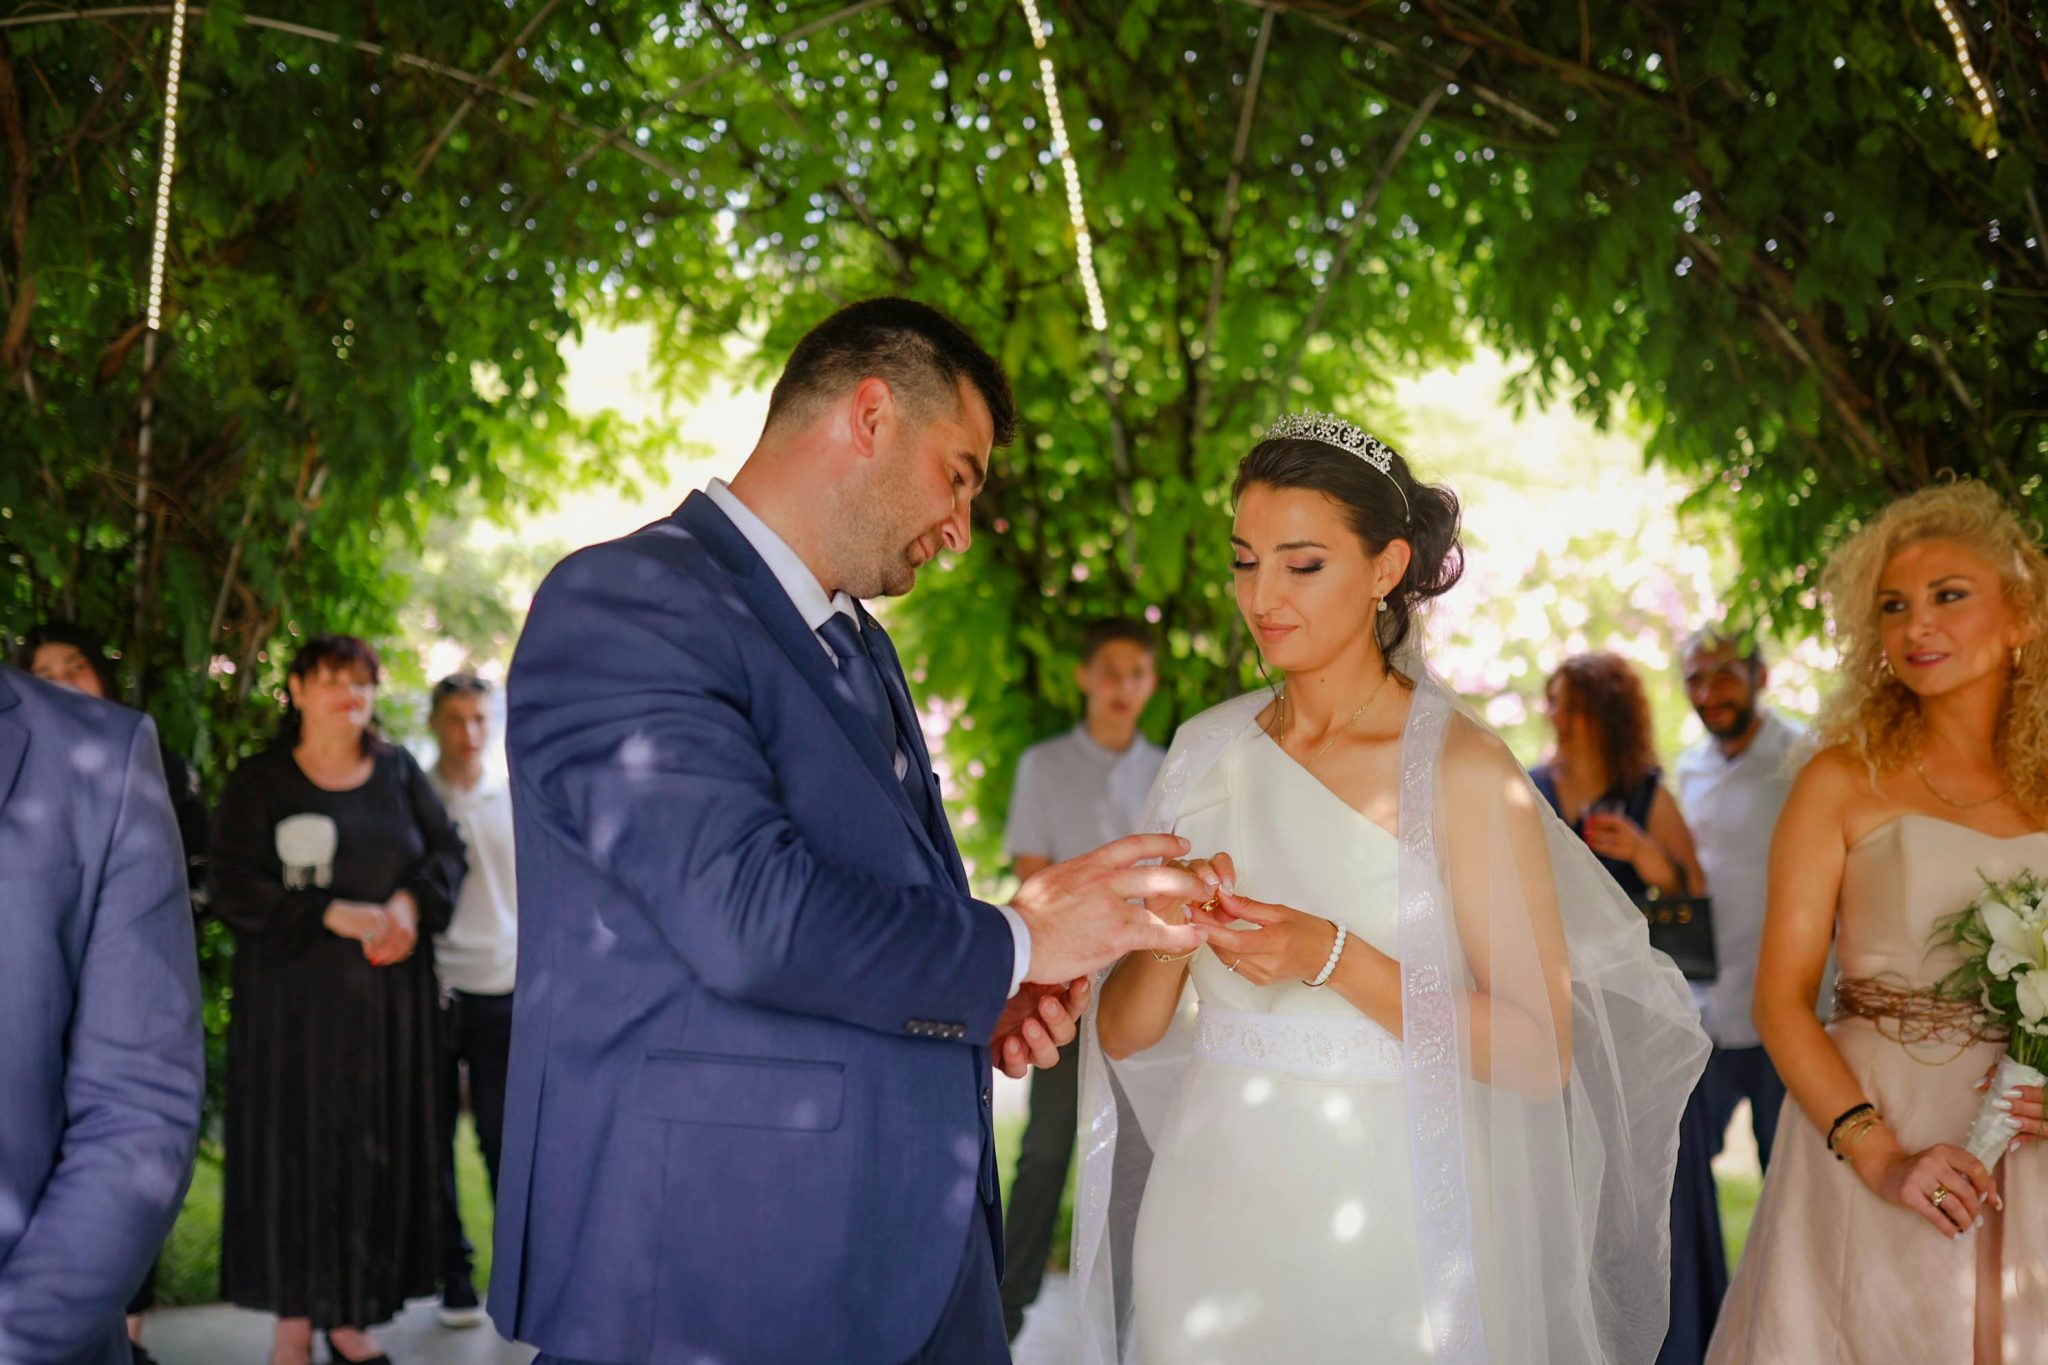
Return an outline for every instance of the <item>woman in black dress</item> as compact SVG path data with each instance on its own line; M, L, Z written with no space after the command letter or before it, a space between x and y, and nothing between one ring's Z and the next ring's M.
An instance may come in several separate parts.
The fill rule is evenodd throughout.
M1690 831L1657 766L1649 705L1641 680L1627 661L1609 653L1568 658L1546 683L1546 699L1558 740L1552 761L1531 771L1534 783L1564 821L1583 838L1624 891L1640 903L1653 890L1664 895L1702 895L1708 889ZM1701 1365L1729 1281L1710 1160L1721 1147L1721 1135L1713 1131L1701 1091L1696 1090L1681 1118L1671 1214L1672 1286L1669 1328L1656 1365Z
M213 908L238 936L228 1052L222 1288L229 1302L278 1314L272 1365L305 1365L318 1327L340 1361L383 1361L381 1350L364 1328L393 1318L408 1297L435 1292L438 1197L436 1054L437 990L425 938L446 925L466 867L462 842L415 760L377 736L371 718L380 666L371 647L351 636L325 636L306 643L290 666L291 709L278 743L243 763L228 780L215 821Z

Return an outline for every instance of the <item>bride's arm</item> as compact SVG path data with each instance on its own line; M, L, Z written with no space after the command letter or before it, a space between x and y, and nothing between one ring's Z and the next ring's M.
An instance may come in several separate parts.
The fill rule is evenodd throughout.
M1188 968L1187 959L1161 963L1148 952L1128 955L1114 967L1100 989L1097 1016L1098 1035L1104 1052L1111 1060L1120 1060L1155 1045L1165 1035L1179 1004Z
M1098 1036L1105 1054L1114 1061L1155 1046L1166 1033L1178 1009L1193 954L1165 961L1148 951L1126 955L1101 984L1097 1009ZM1213 888L1220 882L1234 884L1234 867L1228 853L1218 853L1213 860L1195 859L1186 866ZM1147 908L1171 922L1187 914L1186 902L1148 901Z

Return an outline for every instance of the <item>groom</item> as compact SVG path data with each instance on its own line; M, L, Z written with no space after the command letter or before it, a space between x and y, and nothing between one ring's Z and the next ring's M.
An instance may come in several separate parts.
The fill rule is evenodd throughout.
M1191 952L1200 931L1158 922L1130 898L1200 894L1187 872L1135 863L1184 851L1172 836L1127 839L1029 878L1009 908L972 899L894 647L858 599L903 594L936 553L968 549L971 501L1016 425L1008 382L985 351L944 315L904 299L876 299L846 307L801 339L776 385L761 439L729 487L715 482L661 522L569 557L539 589L511 671L508 711L522 933L490 1312L500 1329L561 1361L980 1365L1008 1360L998 1294L999 1211L991 1123L991 1050L1011 1074L1053 1063L1087 997L1086 976L1128 951Z

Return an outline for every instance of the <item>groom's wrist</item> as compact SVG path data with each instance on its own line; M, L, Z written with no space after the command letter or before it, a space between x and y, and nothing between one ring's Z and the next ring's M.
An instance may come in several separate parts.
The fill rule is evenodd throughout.
M1008 923L1011 931L1013 943L1013 959L1008 998L1016 997L1030 967L1032 944L1030 930L1022 915L1011 906L996 907Z

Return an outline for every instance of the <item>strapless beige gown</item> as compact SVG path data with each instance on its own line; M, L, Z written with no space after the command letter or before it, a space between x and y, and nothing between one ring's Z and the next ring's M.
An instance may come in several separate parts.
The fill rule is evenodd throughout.
M1949 1241L1920 1215L1882 1202L1827 1150L1824 1135L1792 1105L1778 1129L1770 1169L1741 1264L1721 1311L1707 1365L2033 1365L2048 1361L2048 1150L2031 1143L2003 1159L1996 1171L2007 1210L1987 1212L1982 1229ZM1935 920L1968 904L1982 889L1979 872L2000 880L2026 867L2048 875L2048 833L2001 840L1931 816L1908 815L1878 828L1850 847L1838 912L1837 951L1843 977L1892 976L1925 988L1958 965L1953 949L1928 950ZM1829 1035L1899 1140L1912 1151L1943 1142L1960 1146L1982 1097L1974 1087L2004 1050L2002 1044L1900 1044L1860 1017L1830 1023Z

